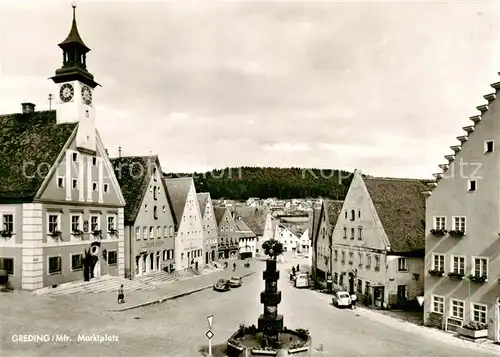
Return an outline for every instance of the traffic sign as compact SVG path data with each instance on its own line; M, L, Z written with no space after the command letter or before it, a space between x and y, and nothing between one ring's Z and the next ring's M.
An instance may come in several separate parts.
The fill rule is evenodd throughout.
M212 339L214 335L212 331L210 330L209 329L206 333L206 337L210 340Z
M332 277L331 275L328 275L327 280L328 283L332 283L333 282Z
M210 331L212 328L213 315L210 315L207 317L209 328Z

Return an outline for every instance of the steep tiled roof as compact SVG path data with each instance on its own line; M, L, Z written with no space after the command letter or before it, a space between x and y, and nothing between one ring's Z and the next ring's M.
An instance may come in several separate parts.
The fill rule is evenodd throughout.
M286 224L288 225L282 225L298 238L300 238L307 228L300 225Z
M152 174L152 169L155 164L159 164L158 156L131 156L127 157L111 158L110 161L113 166L119 184L125 199L126 205L124 210L125 222L130 223L134 223L140 208L144 196L147 191Z
M245 223L243 220L244 219L235 219L235 223L238 230L238 234L240 238L248 238L255 237L256 235Z
M219 225L222 218L227 209L226 207L214 207L214 212L217 224Z
M205 210L206 206L210 198L210 194L208 192L205 192L201 193L197 193L197 197L199 205L201 211L202 219L206 211Z
M391 245L391 252L413 252L423 250L425 247L424 235L425 237L425 198L421 192L426 189L425 180L407 179L379 178L365 178L364 181L366 186Z
M313 209L312 216L313 216L312 223L312 228L310 233L311 235L311 240L313 241L316 239L317 233L319 229L320 224L321 207L316 207Z
M56 124L56 111L42 111L23 114L19 113L0 116L0 202L8 202L12 200L18 200L29 201L33 198L43 182L46 174L48 173L49 167L53 165L77 126L77 123L63 124ZM41 170L36 174L37 169Z
M183 178L171 178L165 179L166 186L173 213L175 217L176 225L176 229L178 228L180 223L187 199L187 196L193 180L191 177L187 177Z
M238 206L235 209L235 217L241 217L242 219L251 230L251 231L257 235L263 235L264 230L268 211L266 208L242 206L244 207Z
M334 200L325 200L324 203L326 210L327 217L329 225L330 225L330 229L334 229L335 226L337 222L339 216L341 212L344 201Z

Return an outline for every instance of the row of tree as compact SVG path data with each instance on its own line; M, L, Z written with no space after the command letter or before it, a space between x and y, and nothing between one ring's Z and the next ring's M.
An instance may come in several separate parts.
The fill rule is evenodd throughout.
M283 199L319 197L337 199L344 199L352 179L352 173L340 170L324 169L281 168L263 167L239 167L215 170L203 173L174 173L166 174L167 177L180 177L193 176L197 192L210 192L212 198L223 198L241 200L245 200L250 197L256 197L263 198L274 197Z

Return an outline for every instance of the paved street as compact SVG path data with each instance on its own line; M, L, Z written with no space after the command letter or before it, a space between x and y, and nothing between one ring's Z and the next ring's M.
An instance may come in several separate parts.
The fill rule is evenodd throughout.
M206 345L207 315L213 314L214 345L222 344L237 328L239 323L255 324L262 309L259 299L259 293L263 288L262 274L258 273L245 279L242 287L223 293L207 290L174 301L119 313L106 312L93 306L85 306L82 301L67 299L39 299L39 304L28 311L22 308L22 300L15 308L5 309L2 303L2 354L6 356L150 356L200 356L199 349ZM324 353L314 351L313 356L429 356L450 357L463 356L486 357L500 354L455 338L448 334L398 321L382 314L361 308L353 311L336 309L329 304L330 296L307 290L297 290L289 285L284 265L279 265L282 271L279 286L283 293L283 301L278 308L285 318L285 325L290 328L305 328L310 330L315 348L321 343L324 347ZM72 342L12 343L12 334L67 334L72 338ZM77 342L77 335L94 333L118 336L119 341L100 343ZM264 264L260 262L258 263L263 270ZM1 296L0 302L7 297Z

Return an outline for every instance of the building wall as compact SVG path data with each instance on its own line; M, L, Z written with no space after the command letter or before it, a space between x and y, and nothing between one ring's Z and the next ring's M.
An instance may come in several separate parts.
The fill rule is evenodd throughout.
M221 219L218 226L219 238L219 244L218 246L219 256L223 255L224 258L236 258L238 252L239 246L239 237L237 233L237 227L232 216L230 211L226 209L224 214Z
M252 253L252 257L256 256L257 243L257 239L255 237L253 238L240 238L239 243L239 253L250 252Z
M212 204L211 199L209 198L205 207L200 207L201 210L204 211L203 216L203 224L204 240L203 244L204 248L204 262L207 263L213 260L218 259L218 228L214 212L214 208Z
M500 199L499 154L500 146L499 129L499 102L493 101L479 123L474 127L474 131L469 136L442 179L438 183L426 201L426 239L424 320L427 324L432 308L432 295L442 296L445 301L444 314L439 314L445 319L450 315L451 298L463 301L465 309L464 324L471 320L471 302L487 305L488 313L489 337L493 339L500 329L496 311L496 300L500 295L500 285L497 280L500 274L500 240L498 239L500 231L499 206ZM451 270L452 255L465 255L465 270L468 275L473 268L472 257L479 256L488 258L488 281L484 284L470 283L467 278L460 281L451 280L447 275ZM466 235L460 238L447 235L440 237L433 236L429 230L434 227L434 216L446 216L446 230L452 229L452 216L466 216ZM427 272L432 269L434 253L443 254L445 258L445 274L441 277L432 276ZM495 140L494 152L485 154L484 146L486 140ZM468 179L477 179L477 188L475 192L467 192Z
M193 182L188 193L181 221L180 223L175 241L175 269L179 271L189 268L192 260L200 266L203 264L203 232L202 219L194 185Z
M316 269L319 270L325 274L325 280L327 275L331 270L331 254L330 250L331 246L331 242L328 233L329 227L327 219L324 215L324 210L322 210L319 224L317 241L316 264ZM321 275L321 273L318 274Z
M299 252L304 253L309 253L310 251L311 245L311 241L309 237L309 229L307 229L301 236L299 240Z
M424 258L393 256L387 256L387 292L389 296L392 294L397 294L399 284L407 287L407 299L412 300L419 296L423 296L424 288ZM408 271L399 271L399 259L406 259Z
M132 276L137 276L150 271L150 255L153 254L154 258L154 270L163 270L163 268L170 268L175 262L174 252L175 246L175 233L173 216L168 201L167 194L162 181L161 172L161 167L158 164L151 177L149 184L142 201L136 219L132 228L132 236L130 242L131 249L130 264L132 265L126 268L131 269ZM160 255L160 266L157 266L157 256ZM154 212L154 207L157 207L157 213L155 219ZM143 260L142 264L139 263L140 259ZM152 235L149 234L152 227Z
M299 241L299 237L298 237L288 229L283 227L279 227L277 230L279 235L278 236L278 240L282 243L285 250L289 252L294 251L297 249L297 244Z

